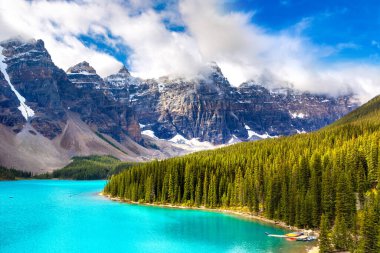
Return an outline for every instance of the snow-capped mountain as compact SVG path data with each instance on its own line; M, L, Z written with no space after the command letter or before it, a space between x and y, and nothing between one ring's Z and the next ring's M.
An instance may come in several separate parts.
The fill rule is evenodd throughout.
M69 162L70 158L75 155L110 154L125 160L141 161L154 158L160 159L171 156L233 143L307 132L318 129L334 121L358 106L351 96L333 97L296 91L289 88L270 90L254 82L248 82L233 88L215 63L211 63L206 75L192 80L165 77L145 80L132 76L124 66L118 73L102 79L90 64L84 61L64 71L55 66L41 40L30 40L12 39L0 43L0 165L30 170L58 168Z
M224 144L230 142L232 138L242 141L288 135L316 130L336 120L357 107L357 103L352 96L333 97L325 95L318 95L298 91L288 88L269 90L252 82L243 83L240 87L232 87L222 73L220 68L213 64L209 75L205 78L191 80L162 78L155 80L142 80L129 78L125 82L125 89L129 90L129 104L135 113L138 121L145 126L141 130L151 130L157 138L169 140L178 134L189 140L195 138L215 144ZM117 98L120 86L115 90L109 89Z
M155 158L161 159L172 155L181 154L182 151L165 143L147 142L148 149L143 146L139 125L132 109L128 105L113 98L105 88L105 82L88 63L83 62L69 69L67 73L55 66L41 40L25 41L18 39L0 42L1 49L0 94L0 165L37 172L59 168L70 162L71 157L80 155L103 154L109 154L124 160L139 161Z

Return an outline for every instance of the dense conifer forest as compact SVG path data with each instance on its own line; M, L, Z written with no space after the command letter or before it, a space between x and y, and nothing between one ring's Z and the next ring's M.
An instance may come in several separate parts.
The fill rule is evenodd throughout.
M134 163L128 162L123 162L116 158L112 156L103 156L91 155L93 156L73 157L72 162L62 168L49 173L38 174L34 175L30 172L21 171L21 170L10 169L0 166L0 180L15 180L18 178L49 179L54 178L64 179L85 180L91 180L106 179L115 174L119 173L124 170L134 165Z
M196 207L220 208L247 211L302 228L320 229L320 251L325 252L350 250L354 252L380 252L380 198L378 194L378 183L380 175L380 154L379 150L380 132L380 97L377 97L332 125L316 132L288 137L238 144L216 150L195 153L187 156L140 164L113 176L105 187L104 192L112 196L131 201L191 206Z
M0 166L0 180L14 180L17 178L29 178L32 176L31 172L27 172L13 169L10 169Z
M58 170L53 171L52 174L39 175L40 177L53 178L67 179L82 180L87 180L106 179L112 175L120 172L124 169L129 167L134 163L122 162L117 158L110 156L95 156L78 157L74 157L72 162L63 168Z

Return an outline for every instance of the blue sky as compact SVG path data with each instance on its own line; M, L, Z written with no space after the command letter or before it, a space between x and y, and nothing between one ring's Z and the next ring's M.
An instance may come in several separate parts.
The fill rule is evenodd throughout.
M307 37L314 43L334 47L341 44L344 48L333 57L335 60L344 58L347 59L358 59L379 62L380 40L380 1L376 0L366 0L362 1L348 0L322 0L318 1L302 0L248 0L246 1L231 1L226 4L226 9L237 11L254 12L251 22L255 23L271 32L278 32L284 29L294 26L303 21L308 23L302 32L302 34Z

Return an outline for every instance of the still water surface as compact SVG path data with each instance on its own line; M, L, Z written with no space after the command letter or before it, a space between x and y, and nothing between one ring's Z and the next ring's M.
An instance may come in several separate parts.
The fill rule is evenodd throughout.
M25 252L30 253L71 252L150 252L154 253L167 252L267 252L304 252L306 244L301 242L289 242L283 239L266 237L264 232L277 233L289 232L263 223L244 220L226 214L194 210L181 210L125 204L111 201L98 195L107 181L76 181L54 180L24 180L20 181L0 182L0 253Z

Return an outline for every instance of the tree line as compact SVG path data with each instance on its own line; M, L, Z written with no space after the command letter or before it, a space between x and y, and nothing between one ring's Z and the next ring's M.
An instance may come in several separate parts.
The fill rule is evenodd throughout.
M48 173L44 175L40 175L40 177L53 178L69 179L80 180L89 180L106 179L110 177L111 175L116 174L129 167L133 165L133 163L127 162L123 162L116 158L112 156L103 156L91 155L93 156L76 157L72 157L73 161L69 164L61 169L53 171L52 173Z
M22 171L14 169L10 169L0 166L0 180L14 180L17 178L29 178L33 175L32 174L31 172Z
M283 221L290 225L305 228L321 229L320 242L320 252L330 252L334 250L349 250L357 252L380 252L380 202L377 191L380 174L380 153L379 149L380 131L380 98L375 98L366 105L329 127L313 133L275 139L239 144L216 150L200 152L181 157L135 165L131 168L111 177L104 190L109 195L130 201L214 208L220 208L247 211L257 215L262 215L270 219Z

